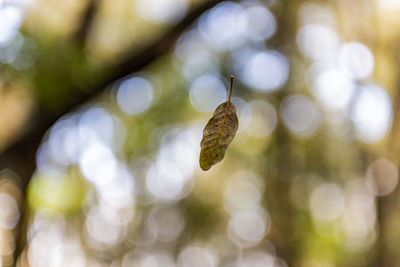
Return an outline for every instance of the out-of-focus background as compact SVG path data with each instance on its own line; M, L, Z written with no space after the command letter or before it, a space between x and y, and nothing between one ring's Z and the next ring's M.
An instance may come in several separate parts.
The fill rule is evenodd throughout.
M0 0L0 266L193 267L269 267L400 266L400 204L398 184L398 170L400 155L400 0L246 0L240 1L162 0ZM201 171L198 162L202 130L217 105L226 100L229 74L236 75L232 99L237 108L240 128L223 161L206 172Z

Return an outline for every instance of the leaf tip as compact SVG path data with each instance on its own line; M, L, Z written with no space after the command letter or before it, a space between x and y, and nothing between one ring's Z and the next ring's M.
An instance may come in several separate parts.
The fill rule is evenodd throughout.
M204 164L201 160L200 162L200 168L204 171L206 171L210 169L211 167L211 165L209 164Z
M200 164L201 169L204 171L208 171L211 167L212 166L204 166Z

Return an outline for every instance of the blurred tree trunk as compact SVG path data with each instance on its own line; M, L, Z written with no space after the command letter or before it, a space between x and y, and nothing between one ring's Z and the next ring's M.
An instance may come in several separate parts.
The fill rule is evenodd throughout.
M273 226L277 232L274 236L270 237L272 242L276 245L277 252L277 256L281 257L287 262L288 266L295 266L296 262L296 255L298 250L296 236L297 229L294 220L296 217L295 211L290 200L289 189L292 179L296 173L296 164L293 158L293 152L290 145L291 140L287 129L283 124L280 119L274 133L271 148L266 151L266 158L271 157L275 166L274 171L270 173L272 180L269 191L271 197L267 199L265 205L275 216L271 218ZM296 35L296 5L293 5L293 1L287 0L277 2L277 10L274 10L276 15L278 31L270 42L275 49L279 49L291 61L294 51ZM283 100L287 96L292 92L294 80L290 79L285 85L276 95L276 103L279 105ZM296 70L290 61L290 69L291 73ZM296 1L297 4L303 1ZM279 106L275 107L279 111Z

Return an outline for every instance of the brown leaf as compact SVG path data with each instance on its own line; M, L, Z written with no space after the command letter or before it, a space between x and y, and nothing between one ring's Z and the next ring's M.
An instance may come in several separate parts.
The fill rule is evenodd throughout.
M216 109L212 118L208 122L204 129L203 134L203 138L201 142L200 167L204 170L208 170L215 164L221 161L224 157L227 148L233 139L235 135L239 125L238 120L236 113L236 109L232 102L228 101L219 105Z

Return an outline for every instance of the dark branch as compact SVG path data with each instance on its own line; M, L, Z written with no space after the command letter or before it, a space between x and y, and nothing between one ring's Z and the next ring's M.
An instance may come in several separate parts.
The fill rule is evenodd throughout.
M77 28L74 34L72 35L73 39L84 45L85 44L92 25L94 19L96 15L101 0L89 0L83 12L80 23Z

